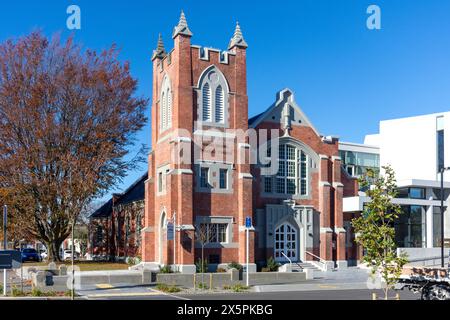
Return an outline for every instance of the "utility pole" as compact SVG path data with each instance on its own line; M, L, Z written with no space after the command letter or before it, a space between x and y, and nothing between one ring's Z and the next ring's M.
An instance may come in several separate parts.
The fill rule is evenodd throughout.
M445 263L444 262L444 172L447 168L442 167L440 171L441 177L441 203L441 268L444 268Z

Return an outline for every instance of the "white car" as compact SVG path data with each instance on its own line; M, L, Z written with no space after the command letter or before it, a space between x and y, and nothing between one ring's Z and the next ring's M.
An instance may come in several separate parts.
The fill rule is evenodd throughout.
M72 250L68 249L66 250L64 250L63 255L63 260L71 260L72 258ZM74 256L74 260L78 260L79 258L79 252L78 254L75 250Z

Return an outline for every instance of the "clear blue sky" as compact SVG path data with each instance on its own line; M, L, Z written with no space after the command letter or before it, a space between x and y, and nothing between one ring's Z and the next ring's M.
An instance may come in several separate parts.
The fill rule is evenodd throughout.
M14 1L2 1L0 15L0 41L41 29L48 35L60 31L65 37L73 32L66 29L66 8L71 4L79 5L82 12L82 29L75 32L75 38L86 47L100 50L116 43L122 50L121 59L130 61L133 75L139 80L139 95L151 96L152 68L150 58L156 44L158 32L162 32L167 50L172 47L171 32L178 20L181 8L185 11L190 28L194 34L193 44L225 49L234 31L235 21L239 20L248 45L248 80L250 116L260 113L273 102L277 91L287 86L295 91L297 102L322 134L339 136L344 141L362 142L366 134L377 133L379 120L450 110L450 0L398 0L392 1L370 0L234 1L191 1L148 1L64 0L30 1L18 0ZM377 32L366 29L366 8L372 4L380 5L382 13L382 29ZM146 170L144 164L141 171L131 173L116 191L124 189ZM139 135L140 142L150 144L150 128L148 125Z

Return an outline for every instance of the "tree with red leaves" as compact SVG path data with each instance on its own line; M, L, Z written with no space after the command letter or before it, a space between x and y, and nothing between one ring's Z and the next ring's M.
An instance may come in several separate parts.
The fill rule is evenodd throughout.
M118 61L118 51L114 45L110 49L99 53L89 50L84 51L74 43L73 37L63 42L58 36L49 40L38 31L27 36L0 44L0 189L7 190L16 215L16 220L25 222L28 232L47 245L50 261L59 261L59 247L70 234L72 224L91 201L103 195L125 177L127 171L135 169L144 158L145 146L139 146L136 155L129 157L131 148L136 144L136 134L146 124L145 110L148 103L147 99L135 97L138 82L131 76L129 64Z

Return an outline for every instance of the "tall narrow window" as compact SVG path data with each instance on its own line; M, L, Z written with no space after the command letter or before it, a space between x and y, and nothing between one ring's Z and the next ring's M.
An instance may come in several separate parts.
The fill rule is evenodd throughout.
M202 99L203 121L211 121L211 92L210 87L208 83L207 83L203 86L202 93Z
M164 91L162 94L160 110L161 110L161 131L164 131L166 128L166 114L167 116L166 107L166 94Z
M200 184L201 188L208 188L209 186L209 168L201 168L200 173Z
M161 86L160 109L160 125L161 133L168 129L172 127L172 93L171 88L170 81L167 75L166 75L163 81Z
M172 124L172 95L170 90L168 87L167 91L167 95L166 100L167 98L166 104L167 102L166 113L166 125L165 127L166 129L171 128Z
M215 121L219 123L223 123L224 121L224 93L222 88L220 85L216 88L215 97Z
M228 170L226 169L220 169L220 189L227 189L228 181L227 182L228 174Z
M159 172L158 177L158 191L160 194L163 190L163 173L161 172Z

